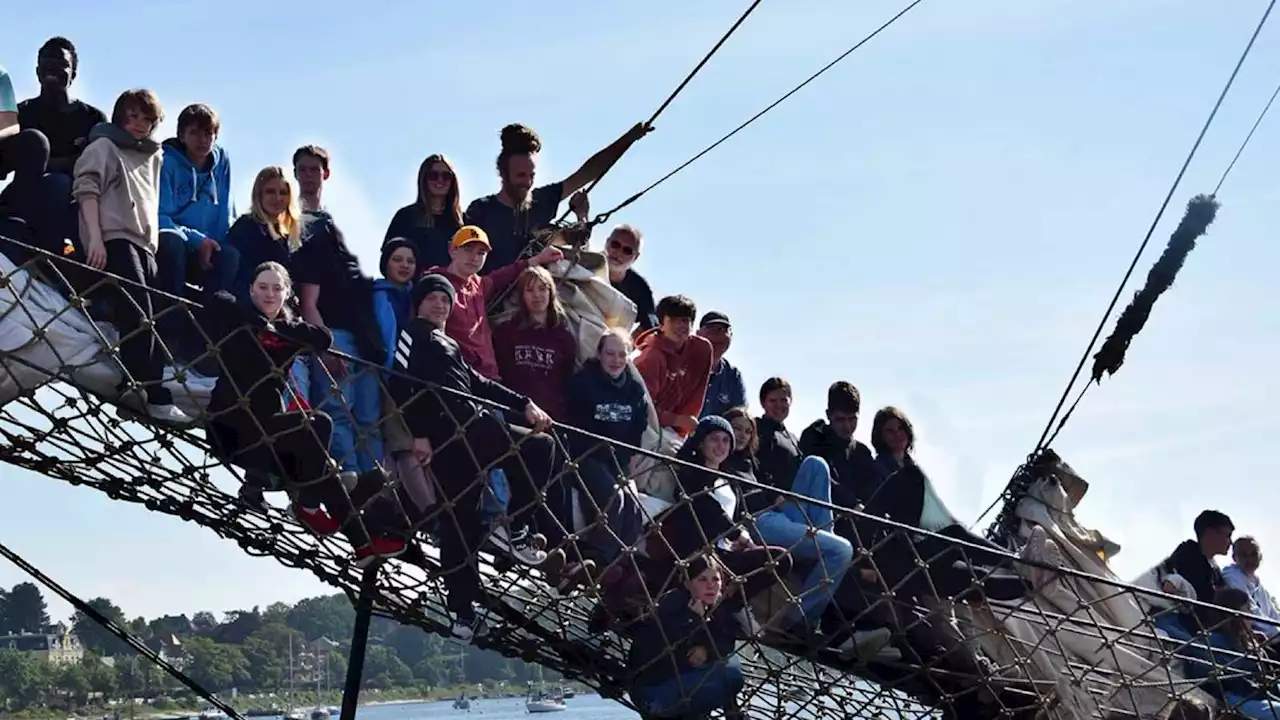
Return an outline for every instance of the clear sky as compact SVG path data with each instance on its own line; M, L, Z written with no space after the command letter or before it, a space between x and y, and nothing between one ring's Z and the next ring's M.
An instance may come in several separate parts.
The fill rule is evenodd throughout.
M827 384L845 378L863 390L863 440L876 407L896 403L915 420L920 458L954 513L969 522L991 501L1036 440L1073 366L1266 1L1112 0L927 0L887 32L773 113L620 215L646 233L640 267L659 295L680 292L733 317L736 336L731 353L753 392L768 375L786 375L799 393L791 425L797 431L823 411ZM74 92L108 110L117 92L138 85L156 89L172 122L187 102L208 102L223 118L222 144L232 156L236 199L246 209L251 178L262 165L287 163L296 145L319 142L335 154L327 201L370 272L393 210L413 200L415 167L431 152L445 152L458 164L466 199L496 191L497 130L509 121L530 124L545 140L539 179L556 180L652 111L746 6L746 1L618 3L575 0L375 3L124 0L113 5L73 0L9 8L0 24L0 57L22 98L35 94L35 50L49 35L68 35L79 47L82 74ZM1185 537L1198 510L1218 507L1280 557L1280 532L1273 524L1280 493L1265 460L1279 429L1275 284L1280 116L1266 124L1222 191L1220 216L1131 350L1122 372L1092 392L1056 447L1093 485L1078 514L1124 546L1114 566L1127 579L1153 564ZM245 555L207 530L23 471L2 469L0 539L84 597L109 596L131 616L243 608L327 591L305 573ZM601 211L655 179L777 97L900 9L901 0L767 0L597 189L592 209ZM1209 192L1280 77L1279 17L1264 33L1141 265L1146 274L1193 193ZM0 586L27 579L0 565Z

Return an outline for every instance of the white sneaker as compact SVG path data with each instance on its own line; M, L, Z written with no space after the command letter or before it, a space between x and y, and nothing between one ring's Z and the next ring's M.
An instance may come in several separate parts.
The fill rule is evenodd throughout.
M548 555L546 551L536 548L532 541L531 534L526 527L512 532L506 525L498 524L493 528L489 537L489 542L502 552L518 562L531 566L540 566L546 562Z
M451 628L452 639L464 643L469 643L476 637L480 637L488 634L488 626L485 620L487 612L473 602L473 610L470 618L459 616L454 618Z
M146 414L152 419L163 424L182 425L190 424L195 420L173 404L163 405L147 404L146 409Z

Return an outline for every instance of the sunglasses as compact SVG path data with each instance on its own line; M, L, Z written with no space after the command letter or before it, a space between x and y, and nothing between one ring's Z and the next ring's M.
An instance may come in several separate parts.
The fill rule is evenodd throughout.
M435 171L433 170L426 173L426 178L430 181L445 181L452 180L453 176L452 173L445 171Z
M616 241L610 241L609 245L609 249L619 251L625 256L628 257L635 255L636 251L634 247L615 240Z

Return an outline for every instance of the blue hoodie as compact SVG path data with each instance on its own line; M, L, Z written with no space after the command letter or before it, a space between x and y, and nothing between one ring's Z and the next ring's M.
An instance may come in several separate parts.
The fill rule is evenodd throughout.
M373 282L373 302L375 319L387 351L383 366L392 368L399 333L408 323L410 319L412 284L400 284L381 277Z
M173 230L182 234L189 249L195 252L207 236L223 243L235 212L230 186L231 170L229 157L221 147L215 144L205 168L198 168L192 163L176 137L163 142L164 156L160 179L159 217L161 230Z

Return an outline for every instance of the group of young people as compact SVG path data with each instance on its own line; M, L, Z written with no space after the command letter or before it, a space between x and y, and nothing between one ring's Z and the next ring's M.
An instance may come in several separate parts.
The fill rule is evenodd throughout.
M795 435L788 426L793 391L786 379L771 377L758 390L763 416L752 418L742 374L727 360L734 326L725 312L703 312L684 294L656 298L636 266L643 234L630 224L614 228L603 243L609 284L635 306L635 326L610 328L585 358L549 268L567 257L545 234L563 203L585 220L590 202L582 190L652 128L638 123L561 182L535 184L541 139L523 124L503 127L496 164L501 190L463 206L458 179L446 156L433 153L419 167L415 200L395 213L384 237L377 280L364 273L322 197L333 159L318 145L297 148L289 168L271 165L255 174L248 211L237 215L228 152L217 143L221 119L208 104L192 104L179 113L175 138L156 140L163 106L149 89L124 91L107 115L69 94L80 60L71 41L53 37L37 53L38 96L16 104L7 76L0 69L0 175L13 175L0 197L0 248L17 265L36 259L50 281L89 299L88 313L119 330L120 404L146 420L166 425L202 424L216 453L247 470L248 490L287 489L294 515L317 535L345 534L360 564L404 554L423 527L434 534L457 638L485 633L484 609L494 601L482 589L475 556L485 546L543 571L565 591L584 585L601 591L601 621L628 619L634 701L650 716L667 717L728 708L744 682L733 641L762 631L749 601L792 576L796 599L767 622L783 641L822 646L849 660L941 665L952 671L930 681L965 716L965 678L979 674L977 658L944 628L900 618L871 601L889 591L900 599L972 593L976 576L988 597L1020 598L1026 585L995 570L996 556L949 554L946 542L836 515L833 504L996 549L955 521L911 457L916 435L906 415L891 406L874 413L871 449L854 438L862 410L858 388L842 380L829 388L826 414ZM163 382L166 364L217 379L201 418L182 412ZM674 489L668 508L653 518L631 479L655 470L655 449L671 448ZM498 324L491 319L509 292L515 313ZM885 681L906 682L910 673L879 669ZM674 444L643 446L652 430Z

